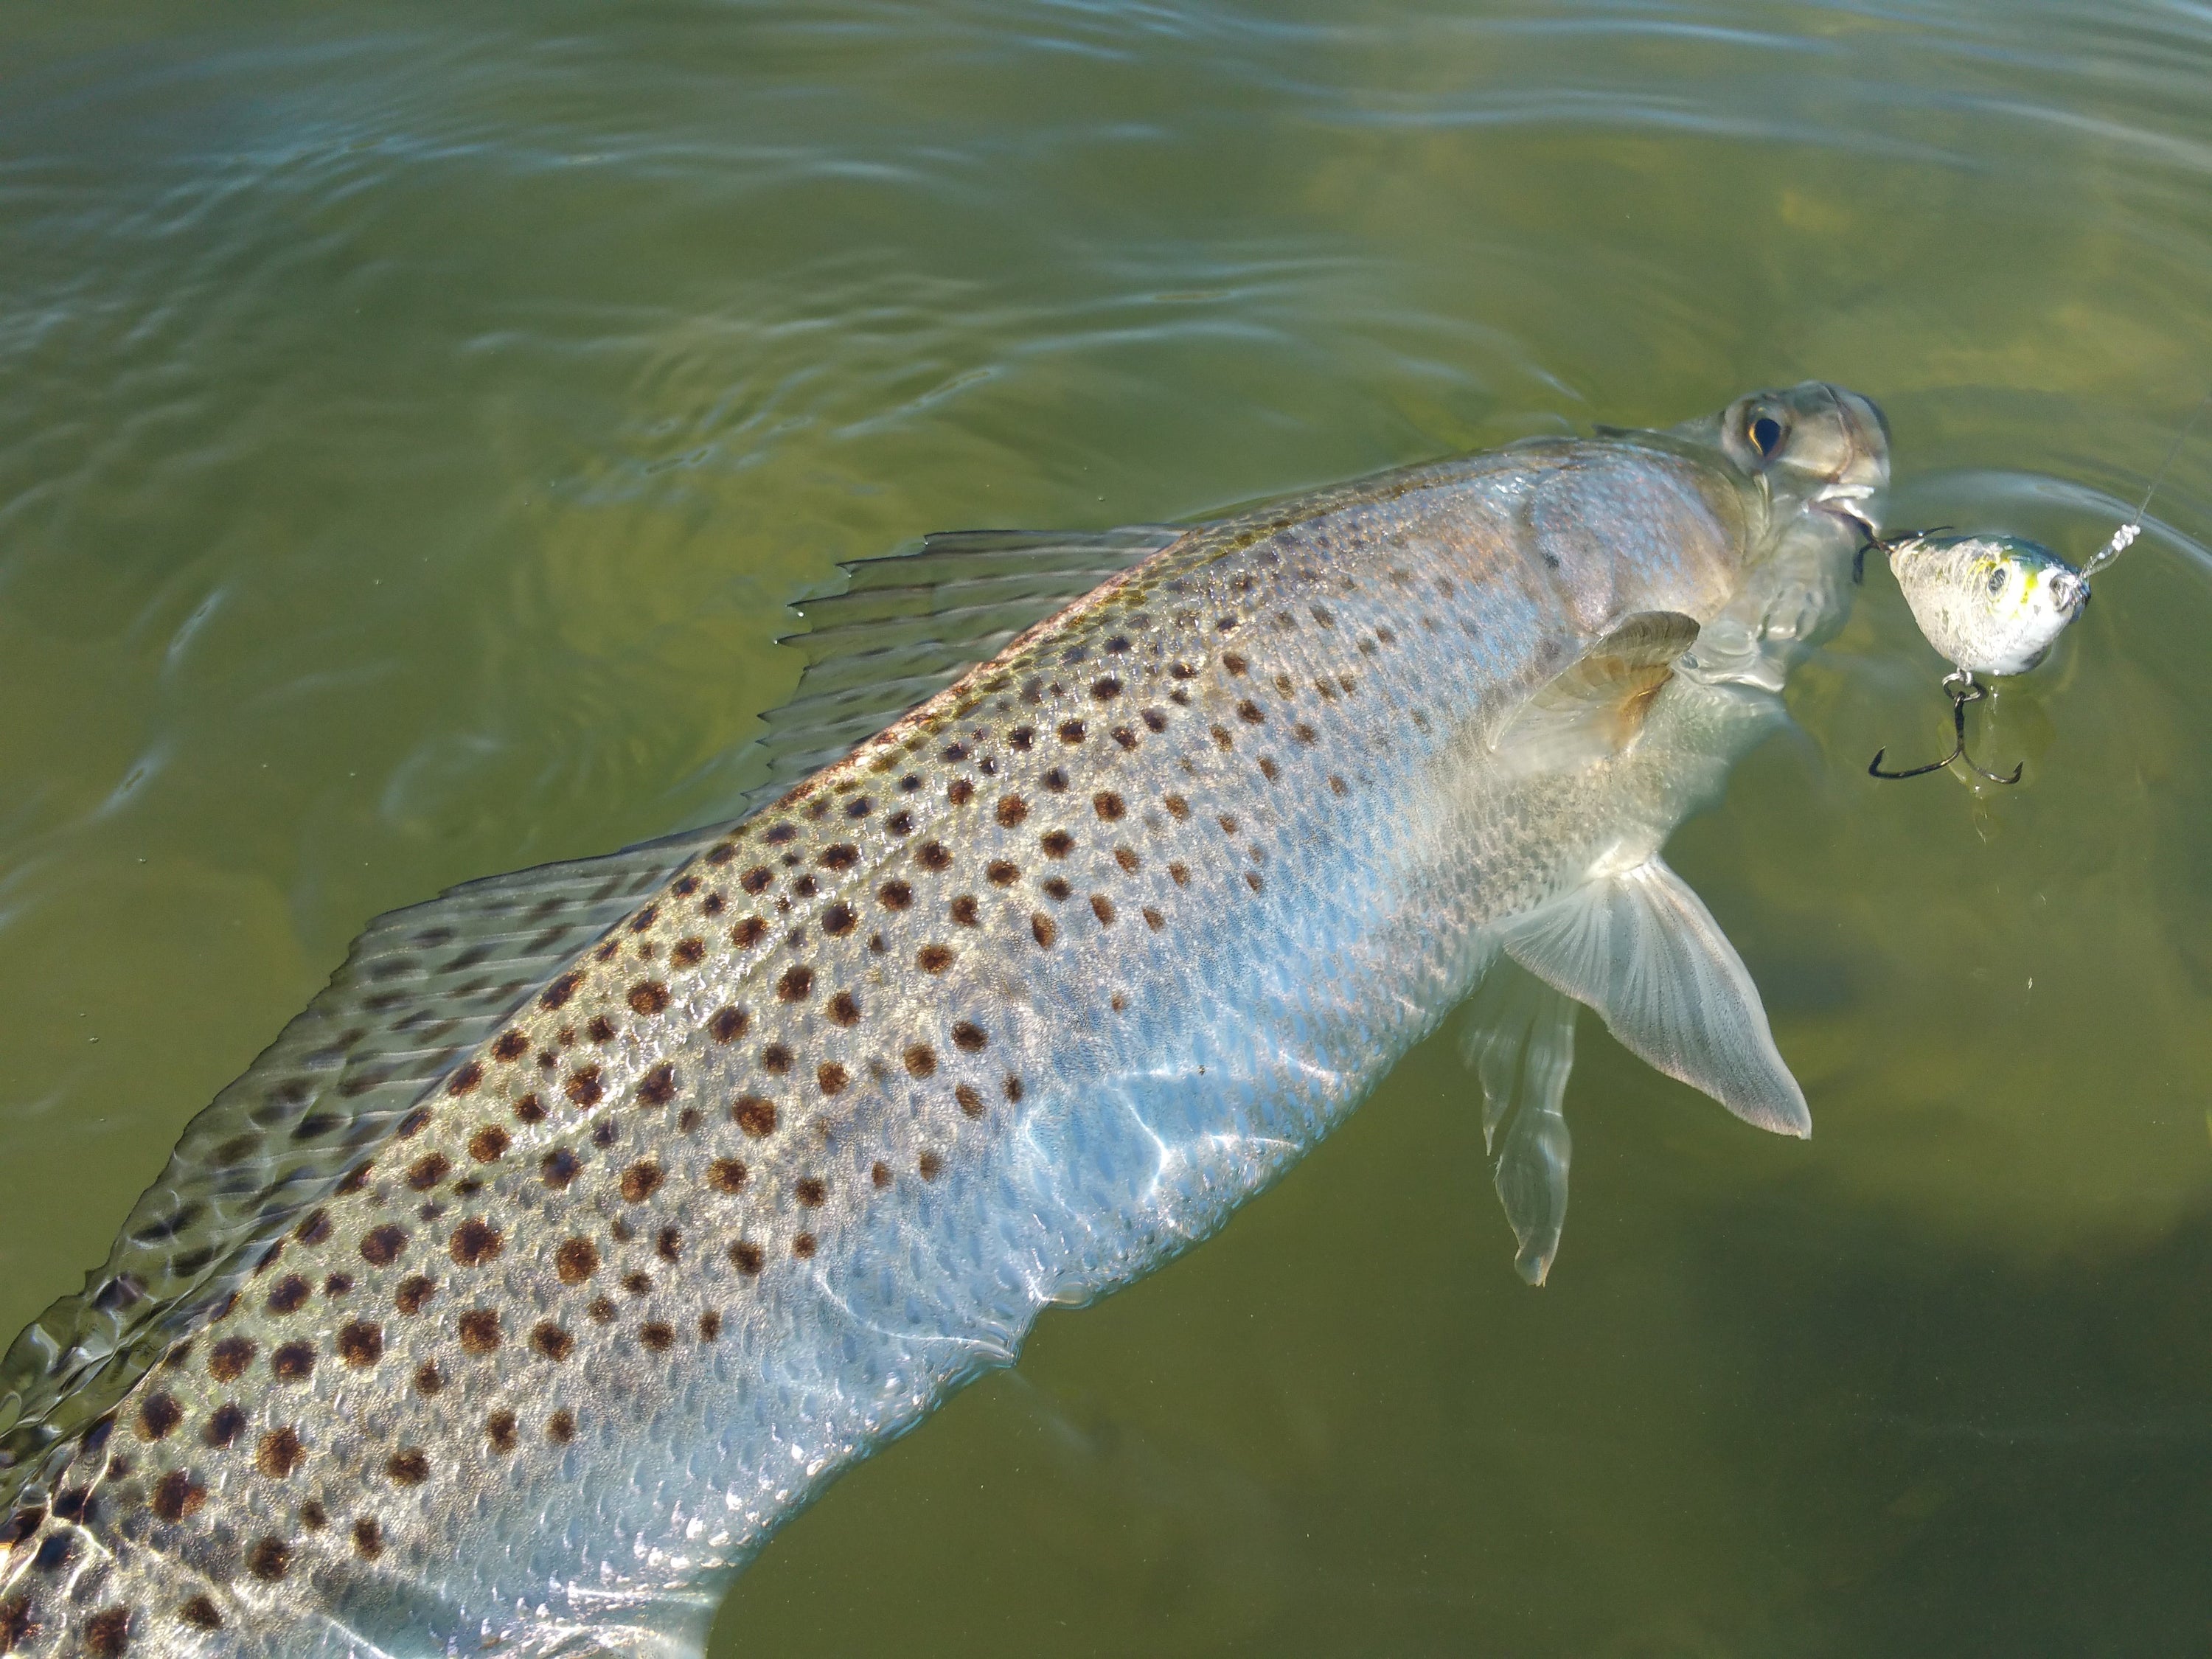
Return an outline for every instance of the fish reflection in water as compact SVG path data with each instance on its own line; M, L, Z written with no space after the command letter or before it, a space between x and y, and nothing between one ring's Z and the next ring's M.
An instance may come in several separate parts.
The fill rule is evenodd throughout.
M811 604L799 698L768 719L777 795L738 822L594 860L478 882L372 925L326 991L193 1124L100 1271L18 1339L0 1373L7 1491L0 1649L23 1655L696 1654L731 1576L832 1479L1017 1349L1044 1306L1088 1301L1159 1266L1278 1177L1461 1003L1520 1272L1541 1283L1562 1237L1570 1143L1560 1107L1581 1005L1638 1055L1765 1129L1802 1136L1810 1121L1741 961L1659 849L1775 720L1790 665L1838 620L1854 543L1887 483L1887 439L1870 403L1808 383L1668 430L1541 441L1364 479L1191 529L933 537L915 556L855 565L845 594Z

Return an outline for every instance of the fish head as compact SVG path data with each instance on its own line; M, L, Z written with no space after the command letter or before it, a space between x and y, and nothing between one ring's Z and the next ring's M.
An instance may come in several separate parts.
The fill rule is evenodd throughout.
M2087 603L2090 584L2079 570L2047 548L2018 536L1926 536L1903 537L1888 547L1890 563L1917 624L1932 646L1957 667L1994 677L2025 673L2035 666Z
M1771 538L1796 527L1807 514L1821 515L1856 536L1872 536L1877 528L1879 504L1889 476L1887 422L1876 404L1865 397L1827 382L1808 381L1790 388L1753 392L1736 399L1718 415L1676 431L1703 441L1717 450L1747 490L1762 501Z
M1663 436L1671 447L1696 453L1709 487L1730 494L1740 532L1734 596L1710 620L1683 672L1710 681L1726 681L1776 691L1802 651L1834 632L1849 602L1850 553L1875 533L1889 474L1889 436L1886 419L1871 399L1828 382L1809 381L1791 387L1751 392L1715 414L1672 428Z

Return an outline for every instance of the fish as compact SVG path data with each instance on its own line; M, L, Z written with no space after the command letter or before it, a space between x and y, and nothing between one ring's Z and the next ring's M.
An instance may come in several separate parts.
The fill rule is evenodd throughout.
M1888 477L1887 428L1865 398L1807 382L1669 428L1543 438L1357 480L1203 524L1064 535L963 532L848 568L847 591L803 604L806 669L793 702L767 718L763 793L737 820L595 859L488 878L371 923L326 989L192 1123L82 1293L50 1308L0 1359L0 1653L303 1659L697 1655L732 1577L828 1483L1018 1350L1042 1310L1092 1302L1200 1242L1345 1118L1407 1051L1459 1009L1521 1273L1540 1282L1559 1243L1570 1148L1560 1109L1580 1006L1632 1052L1759 1127L1803 1136L1810 1120L1741 959L1659 849L1778 720L1790 667L1835 627Z
M2021 537L1997 534L1929 534L1901 537L1882 546L1915 622L1929 644L1958 670L1972 676L2006 677L2026 674L2043 662L2063 630L2082 613L2091 596L2084 572L2045 546Z

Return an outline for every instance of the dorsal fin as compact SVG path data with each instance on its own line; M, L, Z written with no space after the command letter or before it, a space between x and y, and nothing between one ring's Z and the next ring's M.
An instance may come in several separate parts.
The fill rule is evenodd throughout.
M543 866L459 885L437 899L385 915L363 931L329 984L251 1066L188 1123L165 1170L131 1212L105 1264L88 1276L84 1291L54 1302L0 1357L0 1510L36 1470L42 1452L110 1407L193 1317L244 1279L274 1238L335 1188L461 1054L483 1041L558 969L608 931L720 832L711 829L658 840L608 856Z
M725 832L716 824L609 854L484 878L371 922L327 986L254 1062L187 1125L163 1173L131 1210L106 1261L77 1294L58 1299L0 1357L0 1513L40 1476L46 1459L118 1401L193 1321L247 1277L273 1243L387 1139L460 1055L489 1038L511 1012ZM1060 534L975 531L929 537L917 552L848 564L845 590L798 604L811 630L788 638L809 659L792 700L764 717L766 778L744 797L746 816L1001 649L1013 636L1181 536L1170 527Z
M789 700L761 717L769 729L750 760L767 768L766 780L747 792L745 806L753 811L890 724L977 664L998 654L1015 636L1186 533L1171 526L1144 526L1097 532L965 531L930 535L915 552L846 563L843 591L800 600L794 606L810 627L782 641L806 653L807 665Z
M1698 637L1699 626L1693 618L1675 611L1635 612L1591 646L1509 717L1492 742L1492 750L1514 770L1577 766L1622 751L1641 731L1653 699L1672 674L1674 664Z

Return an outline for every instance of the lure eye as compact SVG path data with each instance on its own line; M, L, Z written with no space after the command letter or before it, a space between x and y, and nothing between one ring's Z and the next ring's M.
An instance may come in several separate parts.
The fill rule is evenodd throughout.
M1771 459L1780 446L1784 434L1783 424L1770 414L1759 414L1751 420L1747 428L1747 437L1763 461Z
M1987 581L1987 591L1992 597L2002 594L2007 583L2008 573L2004 567L2000 566L1991 570Z

